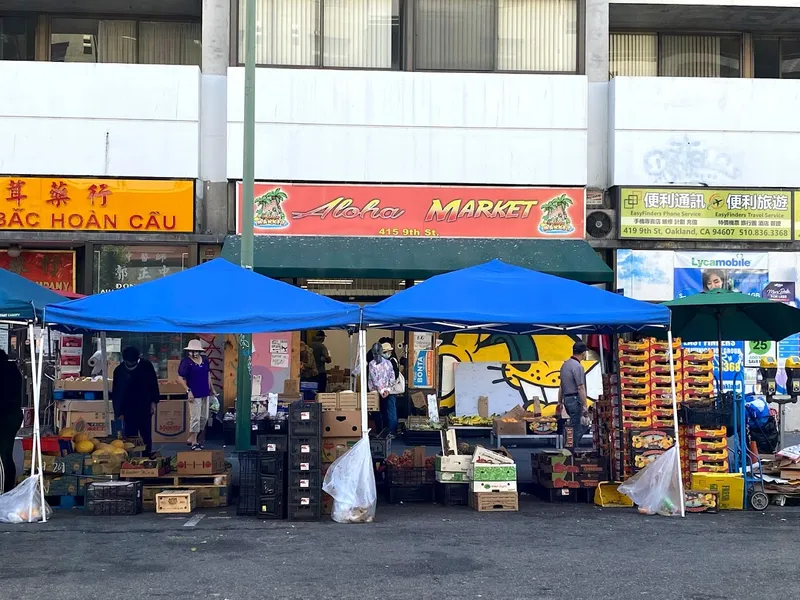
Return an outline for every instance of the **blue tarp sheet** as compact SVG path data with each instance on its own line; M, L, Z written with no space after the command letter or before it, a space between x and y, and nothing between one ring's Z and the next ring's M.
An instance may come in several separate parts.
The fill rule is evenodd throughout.
M55 306L47 306L45 316L47 322L64 329L92 331L188 333L228 333L237 334L290 331L321 328L337 328L359 324L359 306L346 304L247 270L224 259L216 259L184 271L132 287L62 303Z
M0 319L18 321L32 320L35 314L40 317L46 305L65 301L64 297L49 289L5 269L0 269Z
M472 331L513 334L548 333L604 333L664 330L670 324L670 311L666 307L635 300L581 283L511 265L497 259L484 264L436 276L363 310L363 322L370 326L434 332Z

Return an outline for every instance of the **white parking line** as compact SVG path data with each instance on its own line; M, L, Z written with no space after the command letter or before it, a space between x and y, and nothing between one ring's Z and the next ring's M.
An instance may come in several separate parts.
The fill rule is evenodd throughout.
M197 525L205 516L204 514L199 514L192 516L185 524L184 522L184 527L193 527Z

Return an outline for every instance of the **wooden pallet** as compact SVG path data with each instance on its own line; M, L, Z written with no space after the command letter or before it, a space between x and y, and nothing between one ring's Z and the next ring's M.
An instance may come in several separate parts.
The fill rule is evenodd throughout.
M145 485L143 488L143 498L142 505L144 510L154 511L156 505L155 498L157 494L163 491L178 490L193 490L195 494L196 507L201 508L216 508L225 507L230 504L231 493L231 489L230 485Z
M160 477L141 477L137 476L125 477L122 479L142 481L143 485L148 486L153 486L157 485L188 488L198 486L229 486L231 483L231 471L230 469L224 473L212 475L179 475L175 473L171 473Z
M473 493L469 494L469 506L474 509L480 512L500 512L519 511L518 496L518 492L481 492L479 493Z

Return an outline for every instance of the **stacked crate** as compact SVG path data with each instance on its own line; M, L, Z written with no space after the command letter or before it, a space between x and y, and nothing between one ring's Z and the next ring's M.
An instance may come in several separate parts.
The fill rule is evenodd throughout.
M322 405L316 402L308 402L301 400L291 404L289 408L289 469L287 503L288 520L305 521L320 520L322 505L322 461L321 455L322 447Z
M683 402L688 405L709 402L715 395L715 383L713 369L713 362L714 356L713 351L701 352L684 351L682 364Z
M614 416L620 418L620 422L623 429L645 429L650 427L652 423L652 417L650 403L650 340L644 340L636 342L619 342L620 406Z
M630 472L634 474L643 469L651 464L668 450L674 446L674 427L657 429L655 428L644 430L630 430L631 465Z
M694 425L682 425L680 429L681 443L681 462L684 485L688 487L691 482L691 473L705 473L716 474L729 472L729 468L727 436L727 430L725 426L710 428Z
M594 488L598 487L601 481L608 481L608 458L592 451L577 451L573 453L567 450L535 452L531 457L534 492L540 499L550 502L572 502L581 501L590 502L594 495Z
M286 505L286 452L247 451L239 453L239 499L237 507L237 515L251 515L266 519L285 519Z
M650 345L650 389L651 429L669 429L674 428L674 416L671 381L671 370L669 356L669 346L667 342L651 340ZM682 352L680 339L673 339L673 367L675 375L676 402L680 402L682 398Z
M470 484L468 502L470 507L480 512L499 511L517 511L519 507L518 500L516 464L513 459L503 454L478 447L473 454L468 473Z

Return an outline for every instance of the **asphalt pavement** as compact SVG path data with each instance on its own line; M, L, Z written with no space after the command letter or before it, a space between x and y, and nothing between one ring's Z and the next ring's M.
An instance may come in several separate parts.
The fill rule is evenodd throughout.
M397 599L578 600L585 599L794 600L800 597L797 550L800 533L800 508L770 508L765 512L724 512L714 515L691 515L685 519L642 516L632 509L602 509L589 505L550 505L522 496L519 513L479 513L464 507L448 508L432 505L379 506L378 521L368 525L275 522L235 516L235 509L198 511L200 517L143 514L135 517L91 517L81 510L58 511L48 524L0 525L0 597L19 600L106 599L277 599L296 600Z

